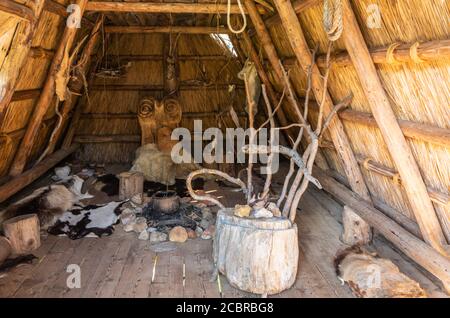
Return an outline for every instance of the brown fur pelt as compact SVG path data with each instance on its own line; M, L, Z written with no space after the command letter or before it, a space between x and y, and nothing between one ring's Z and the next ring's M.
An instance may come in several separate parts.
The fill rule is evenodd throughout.
M400 272L398 267L389 260L380 258L374 254L370 254L364 251L358 246L354 246L338 253L335 259L335 264L336 272L341 281L347 283L356 296L364 298L423 298L427 297L425 291L421 288L419 284Z
M9 206L7 209L0 213L0 223L13 217L27 214L36 213L39 219L41 229L46 229L54 224L61 215L66 211L71 209L76 202L85 197L92 197L88 194L81 194L82 179L74 175L72 179L65 184L56 184L36 189L33 193Z

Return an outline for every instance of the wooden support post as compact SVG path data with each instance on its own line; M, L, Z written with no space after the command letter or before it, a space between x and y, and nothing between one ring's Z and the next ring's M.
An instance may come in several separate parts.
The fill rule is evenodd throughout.
M9 241L6 237L0 236L0 265L11 255L12 251L11 243Z
M375 67L351 6L348 0L342 0L344 26L343 39L348 52L352 60L375 119L392 157L403 181L404 187L416 219L426 242L444 255L448 255L448 246L434 209L418 166L401 130Z
M360 196L347 188L320 169L314 169L314 175L322 185L323 189L351 208L356 213L388 240L394 244L397 248L441 281L447 293L450 293L450 259L442 255L432 248L427 244L404 229L394 221L375 208Z
M334 107L333 102L328 92L324 89L322 76L318 67L314 62L297 16L290 1L284 0L275 0L274 2L287 35L298 61L303 70L308 73L310 66L313 65L311 69L311 83L313 91L317 101L321 101L324 95L324 115L326 116L331 113ZM344 169L353 190L366 200L371 203L371 198L358 164L345 131L342 123L336 115L329 126L329 130L333 143L340 158ZM367 234L360 237L360 243L367 243L367 238L370 237L370 228L364 220L360 219L358 223L352 222L355 227L357 223L360 228L357 232L353 229L344 229L344 232L351 231L354 233L362 233L366 232ZM359 217L355 215L351 219L358 219ZM347 235L343 235L343 238L350 237ZM355 241L345 242L350 244Z
M48 171L65 158L74 152L79 148L79 144L73 144L70 148L63 150L59 150L32 168L20 175L15 177L9 181L0 186L0 203L4 202L7 199L24 188L31 183Z
M18 78L28 56L32 44L32 40L38 24L39 19L43 10L45 0L36 0L34 7L34 17L31 23L25 22L20 24L16 32L17 35L13 39L18 45L12 45L7 57L6 57L1 69L2 76L7 80L6 87L3 88L2 96L0 96L0 126L3 122L5 113L14 93Z
M37 214L28 214L9 219L3 222L3 227L6 238L7 237L11 244L13 254L26 254L35 250L40 247L40 229L39 220Z
M142 196L143 192L144 176L141 172L124 172L118 175L119 179L119 200L123 200L130 199L137 195Z
M10 176L16 176L22 173L27 162L28 157L36 139L43 119L49 107L53 103L55 92L55 75L63 60L64 56L66 50L70 50L74 41L76 33L79 30L73 26L67 26L64 31L58 48L56 52L51 65L49 69L47 77L39 99L36 104L32 115L28 124L26 132L16 155L10 170ZM82 17L87 0L78 0L77 4L81 10L80 13Z
M79 59L83 64L78 69L75 77L72 77L68 84L71 92L74 92L63 104L61 113L62 121L59 127L52 133L52 137L46 149L47 155L53 153L56 145L61 136L62 133L65 129L68 119L69 114L76 104L83 89L84 85L83 76L84 78L91 63L91 56L100 39L101 31L101 27L103 24L104 16L100 14L90 34L90 37Z

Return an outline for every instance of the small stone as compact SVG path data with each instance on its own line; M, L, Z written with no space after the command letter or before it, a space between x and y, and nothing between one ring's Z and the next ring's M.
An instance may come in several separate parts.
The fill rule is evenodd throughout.
M202 239L207 240L212 239L214 237L215 233L215 227L214 225L210 225L203 233L201 236Z
M201 237L204 231L203 230L201 227L197 226L195 230L196 235L197 237Z
M188 238L188 234L185 228L181 226L177 226L173 228L172 228L169 233L169 240L173 242L184 243Z
M207 229L211 224L211 222L210 221L206 219L202 219L200 222L199 226L203 229Z
M143 201L142 194L137 194L133 196L132 195L131 202L132 202L137 205L142 205Z
M158 243L166 241L168 237L166 233L155 231L150 233L150 239L149 237L150 243Z
M191 239L196 239L197 237L197 235L195 231L189 228L190 229L187 229L188 238Z
M156 232L157 230L157 228L153 227L148 227L147 230L147 232L152 233L152 232Z
M131 210L127 208L121 213L120 217L121 221L121 223L124 225L131 224L129 223L134 223L136 219L136 217L135 213Z
M138 237L139 240L147 240L149 239L149 235L151 235L146 231L148 230L145 230L141 232Z
M257 210L256 210L252 213L252 217L257 218L272 218L273 216L272 212L271 212L265 208L261 208Z
M134 230L134 226L135 224L134 222L129 224L124 225L123 230L126 232L130 232Z
M210 208L206 207L202 209L202 218L208 220L208 221L212 221L214 218L214 217L213 213L212 213Z
M181 198L180 199L180 203L188 204L192 199L190 198L192 197L183 197Z
M135 225L134 223L133 229L136 233L140 233L145 230L146 230L148 226L147 225L147 220L143 217L138 217L137 219L136 217Z
M271 202L269 202L266 208L272 213L274 217L280 217L282 216L281 211L275 203Z
M250 213L252 209L249 205L235 205L234 211L234 215L240 217L249 217Z

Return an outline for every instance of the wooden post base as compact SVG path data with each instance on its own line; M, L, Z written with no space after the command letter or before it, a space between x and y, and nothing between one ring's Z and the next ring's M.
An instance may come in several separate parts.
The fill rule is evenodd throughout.
M38 216L35 214L29 214L12 218L7 220L3 223L3 227L5 235L8 239L11 245L13 255L14 254L26 254L30 252L39 248L41 244L40 239L40 228Z
M141 172L124 172L119 175L119 199L122 200L130 199L136 195L142 195L143 192L144 176Z
M364 245L370 242L372 238L372 233L369 225L358 215L348 206L344 206L344 209L342 214L343 224L343 232L341 237L341 241L346 244L351 246L356 245Z

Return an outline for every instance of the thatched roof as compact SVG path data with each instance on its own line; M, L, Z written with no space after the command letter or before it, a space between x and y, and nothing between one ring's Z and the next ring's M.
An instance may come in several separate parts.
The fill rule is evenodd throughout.
M220 124L224 127L234 125L227 112L232 104L237 113L241 114L241 125L247 125L244 111L245 95L242 82L236 76L247 56L247 47L241 36L231 36L238 56L233 55L218 41L208 34L193 34L157 33L139 27L179 26L188 27L213 27L226 26L226 14L202 13L175 14L135 12L105 12L106 17L90 70L91 74L105 69L122 67L125 71L122 77L114 78L94 77L88 88L89 102L84 93L76 106L81 112L75 138L86 135L112 136L117 135L127 136L127 142L102 143L98 142L84 143L76 155L84 161L130 163L139 144L140 129L135 115L140 101L145 96L164 97L164 53L170 43L176 43L179 62L180 97L184 115L181 125L190 129L195 118L203 119L204 128ZM388 101L401 127L432 201L443 233L450 244L450 85L449 49L450 45L450 6L448 1L398 0L359 0L350 1L365 41L376 65L376 72L388 97ZM63 0L48 0L31 39L31 50L21 68L19 54L21 50L26 52L21 35L25 34L28 22L11 13L4 13L0 1L0 96L6 96L7 91L15 91L9 103L1 104L0 175L6 179L48 74L49 67L65 27L64 6L70 2ZM396 164L372 115L371 105L341 37L333 46L328 90L335 104L352 93L353 97L350 107L339 114L374 204L404 226L411 223L417 228L416 218L402 180L398 182ZM273 1L257 1L279 56L290 71L291 79L298 97L304 97L306 88L306 75L298 63L282 23L277 17ZM328 39L323 27L323 0L294 1L300 22L310 49L317 47L317 63L324 73ZM46 147L56 122L55 107L53 101L48 108L27 159L27 168L31 167ZM328 133L322 144L321 150L335 176L345 176L345 170ZM275 88L281 93L282 88L268 61L268 57L251 21L247 19L254 44ZM89 32L100 13L88 7L82 27L76 35L76 44ZM12 88L6 85L10 79L1 77L15 67L21 70ZM133 32L126 33L114 31L110 26L135 27ZM284 104L284 111L289 122L295 122L295 113ZM311 106L309 121L315 125L319 108ZM377 9L381 13L378 27L369 27ZM226 4L226 1L194 1L203 4ZM235 85L236 93L234 99L229 91L229 85ZM28 1L17 0L18 4L28 5ZM64 138L64 134L59 138L58 147Z

